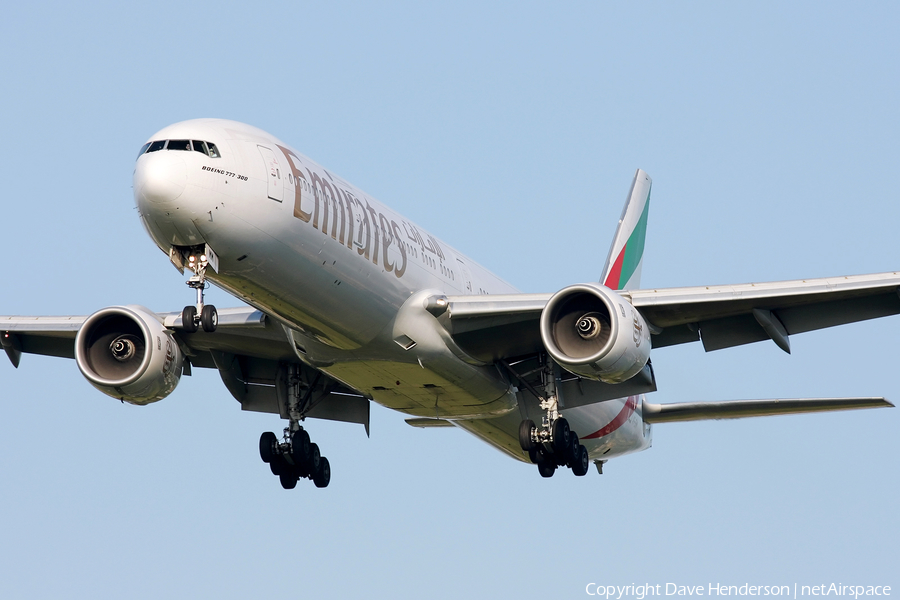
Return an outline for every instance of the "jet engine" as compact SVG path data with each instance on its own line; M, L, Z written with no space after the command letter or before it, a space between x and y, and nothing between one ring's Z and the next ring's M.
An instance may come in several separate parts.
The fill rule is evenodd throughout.
M609 383L622 383L640 372L648 362L651 346L648 326L640 313L627 301L614 291L598 283L586 283L566 287L552 296L542 311L540 326L543 344L550 356L564 368L580 376Z
M183 355L171 331L166 328L154 313L141 306L107 307L88 317L77 334L75 344L75 355L78 367L91 384L105 394L132 404L143 405L158 401L170 394L178 384L182 371Z

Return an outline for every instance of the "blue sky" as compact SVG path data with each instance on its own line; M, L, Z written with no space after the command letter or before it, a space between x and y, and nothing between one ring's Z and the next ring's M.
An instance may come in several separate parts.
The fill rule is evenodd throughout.
M134 5L23 3L5 6L0 28L0 72L4 143L0 144L1 314L87 314L111 304L139 303L160 311L178 310L192 299L183 279L143 232L132 201L131 177L136 150L157 130L179 120L209 116L244 121L271 132L526 291L547 292L598 278L634 169L640 166L655 179L642 278L647 287L734 283L897 270L899 122L898 10L893 3L536 3L327 3L160 3ZM301 597L578 598L587 583L861 584L898 586L898 410L657 426L652 450L608 463L604 476L542 478L461 431L415 431L396 413L374 406L370 440L358 426L322 422L309 426L334 468L330 488L283 491L256 454L259 432L282 427L274 416L242 413L214 372L197 370L167 399L147 408L122 405L93 390L70 361L26 356L19 370L0 364L0 597L13 598ZM657 350L658 402L780 397L882 395L898 401L897 348L900 320L893 318L794 337L791 357L767 343L706 354L697 345ZM235 304L222 292L212 292L215 305Z

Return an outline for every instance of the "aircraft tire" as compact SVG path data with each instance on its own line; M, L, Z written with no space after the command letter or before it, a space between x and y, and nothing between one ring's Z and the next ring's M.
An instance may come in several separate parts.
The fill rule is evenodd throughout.
M528 453L530 461L535 464L538 464L540 460L540 452L537 448L533 448L529 450L528 449Z
M260 436L259 446L260 456L263 462L267 463L271 463L274 458L275 458L276 454L275 448L277 444L277 438L275 434L271 432L265 432Z
M572 469L573 473L577 476L583 476L587 474L590 464L588 451L584 445L579 445L579 449L578 460L573 464Z
M311 443L309 456L306 463L308 476L310 478L319 471L321 460L321 456L319 448L316 443Z
M278 476L290 470L290 466L285 462L284 458L280 456L277 456L269 463L270 469L273 475Z
M217 329L218 319L217 311L214 305L204 305L201 314L201 324L204 331L210 333L214 332Z
M279 476L280 482L284 489L294 489L298 481L298 477L291 469L286 472L282 472Z
M324 488L329 485L331 476L330 463L326 457L321 457L318 470L315 473L313 480L316 487L320 488Z
M565 463L565 458L570 441L570 435L571 433L569 425L565 418L558 418L553 426L553 448L555 456L561 461L561 465Z
M305 465L309 460L311 448L310 438L308 432L303 429L299 429L292 434L291 441L291 453L294 460L294 464L299 465Z
M311 477L312 473L310 465L311 453L311 445L308 434L304 430L303 433L297 432L294 434L298 438L292 440L292 456L297 473L299 477L307 478Z
M547 460L543 460L538 463L538 468L539 472L542 477L547 478L552 477L555 472L557 467L555 463Z
M193 333L198 330L198 326L195 320L197 312L195 306L187 306L183 309L182 316L182 329L188 333Z
M520 445L523 451L530 452L534 449L534 443L532 440L531 435L535 425L532 420L523 420L520 425L518 434Z
M578 437L574 432L570 432L570 442L565 455L566 466L572 468L577 462L579 455L579 449L580 443Z

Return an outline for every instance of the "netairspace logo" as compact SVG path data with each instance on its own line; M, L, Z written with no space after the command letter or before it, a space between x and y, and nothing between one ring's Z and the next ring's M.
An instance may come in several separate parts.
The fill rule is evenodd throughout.
M851 597L855 600L865 596L891 596L891 586L877 585L845 585L838 583L811 585L754 585L747 583L736 585L713 583L706 585L682 585L674 583L618 586L593 583L588 583L585 589L587 595L603 597L607 600L621 600L625 599L644 600L648 597L663 596L780 596L796 599L803 596L834 596Z

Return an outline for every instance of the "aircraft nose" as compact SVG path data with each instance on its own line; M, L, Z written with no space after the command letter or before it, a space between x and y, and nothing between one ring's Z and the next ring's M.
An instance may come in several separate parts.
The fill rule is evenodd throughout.
M134 190L138 204L148 207L164 208L174 202L184 191L187 181L187 171L185 161L181 157L169 152L160 152L155 155L146 155L139 161L134 174Z

